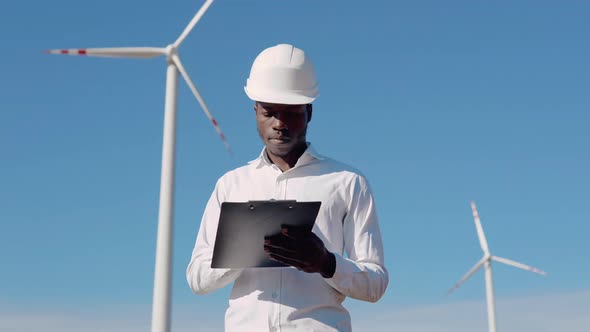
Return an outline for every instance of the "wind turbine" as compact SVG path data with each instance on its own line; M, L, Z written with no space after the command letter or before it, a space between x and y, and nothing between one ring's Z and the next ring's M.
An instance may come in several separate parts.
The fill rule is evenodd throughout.
M486 295L487 302L488 322L489 332L496 332L495 304L493 290L493 283L491 263L493 261L509 265L528 271L543 275L546 275L546 272L531 266L526 265L509 259L491 255L489 250L488 245L475 204L472 200L471 207L479 240L479 242L484 254L482 259L475 264L448 292L448 295L455 290L480 268L484 265L485 271Z
M177 81L179 71L228 150L231 151L229 146L218 124L209 111L203 99L182 64L178 52L178 48L213 2L213 0L206 0L205 2L174 43L164 47L125 47L103 48L71 49L48 50L47 53L54 54L79 55L103 57L128 58L152 58L160 56L166 56L167 69L164 126L159 210L153 298L152 321L152 332L166 332L170 330L171 293L171 269L173 224L175 141L176 137Z

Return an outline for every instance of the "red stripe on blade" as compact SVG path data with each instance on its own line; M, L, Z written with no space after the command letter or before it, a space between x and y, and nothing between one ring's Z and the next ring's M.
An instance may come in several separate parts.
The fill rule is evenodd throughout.
M63 54L68 54L69 53L68 50L61 50L60 53Z
M78 50L78 54L81 55L86 55L87 53L87 51L83 49L82 50Z

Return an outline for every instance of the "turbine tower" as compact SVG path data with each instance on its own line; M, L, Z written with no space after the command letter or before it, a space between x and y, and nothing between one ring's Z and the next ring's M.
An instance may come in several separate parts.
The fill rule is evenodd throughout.
M496 332L495 301L494 302L493 282L491 261L495 261L516 267L528 271L543 275L546 275L546 272L531 266L526 265L509 259L491 255L489 249L488 245L475 204L472 200L471 207L480 244L483 251L483 258L475 264L447 293L450 294L461 285L480 268L484 265L485 271L486 297L487 301L488 323L489 332Z
M202 6L174 43L164 47L125 47L103 48L71 49L48 50L47 53L58 54L121 58L152 58L160 56L166 56L167 68L165 106L161 178L158 226L153 297L152 324L152 332L166 332L170 330L172 253L174 189L175 152L177 97L177 87L178 73L181 74L230 153L230 148L218 124L209 111L203 99L183 66L178 53L178 48L213 2L213 0L206 0Z

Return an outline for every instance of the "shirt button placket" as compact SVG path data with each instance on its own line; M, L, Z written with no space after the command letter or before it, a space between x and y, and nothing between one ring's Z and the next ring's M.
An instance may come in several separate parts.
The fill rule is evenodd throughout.
M283 188L284 180L282 175L278 175L280 176L277 176L275 186L275 198L276 200L280 200L284 199Z
M282 306L280 302L282 278L283 270L282 272L282 268L279 272L279 277L277 281L272 290L271 297L274 304L273 323L271 327L270 331L277 332L281 331L280 327L281 321L281 312Z

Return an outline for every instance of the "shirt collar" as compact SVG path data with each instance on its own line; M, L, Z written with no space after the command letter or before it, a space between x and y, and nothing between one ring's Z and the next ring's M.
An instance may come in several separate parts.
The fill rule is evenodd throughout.
M309 163L314 160L324 160L325 157L318 153L315 149L310 142L306 142L307 148L302 155L298 160L294 168L305 164ZM269 166L273 164L268 157L266 151L266 147L264 147L261 152L259 156L255 159L248 163L251 164L257 163L257 169L265 165Z

